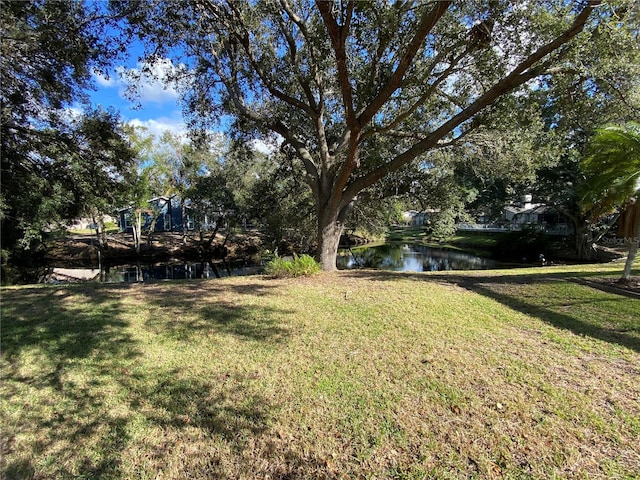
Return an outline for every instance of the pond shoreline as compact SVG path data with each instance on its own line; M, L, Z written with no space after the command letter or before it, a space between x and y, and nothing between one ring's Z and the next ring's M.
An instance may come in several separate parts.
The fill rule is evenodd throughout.
M88 267L106 263L113 265L140 262L219 260L225 259L231 261L248 258L260 254L262 239L258 232L250 231L241 234L229 235L228 238L218 234L210 246L191 235L184 240L181 233L162 232L154 234L150 242L145 242L141 245L140 252L136 252L132 235L127 233L116 233L108 235L108 250L100 252L94 235L71 235L51 242L49 250L45 258L45 262L52 265L74 267Z

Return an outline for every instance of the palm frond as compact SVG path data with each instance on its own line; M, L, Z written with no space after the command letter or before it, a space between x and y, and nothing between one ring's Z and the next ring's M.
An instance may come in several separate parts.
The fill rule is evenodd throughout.
M583 186L580 204L584 211L590 213L592 217L599 217L621 207L640 193L640 123L634 122L629 122L623 125L609 125L598 129L588 147L587 154L582 163L582 167L586 180Z

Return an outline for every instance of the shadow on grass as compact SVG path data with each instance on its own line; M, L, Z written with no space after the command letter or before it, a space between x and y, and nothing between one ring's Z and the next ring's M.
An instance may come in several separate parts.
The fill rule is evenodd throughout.
M2 313L3 326L2 337L2 356L10 362L25 349L36 348L53 361L62 362L69 359L86 358L98 350L106 355L122 355L133 358L137 353L135 349L130 348L132 343L131 337L124 332L125 322L121 320L120 296L125 288L107 289L90 286L81 289L71 288L28 288L3 292Z
M188 373L177 369L155 371L136 381L132 391L131 404L137 407L141 405L152 405L153 409L146 415L146 420L163 428L177 430L194 427L203 430L209 436L217 437L239 451L241 445L235 441L240 437L258 434L265 430L272 406L265 398L250 389L251 381L245 375L231 374L222 374L204 378L196 378Z
M210 282L205 284L190 282L180 282L175 288L179 290L174 294L169 293L166 285L154 285L144 289L144 293L161 315L150 315L146 325L153 331L168 338L184 341L203 336L230 335L242 340L256 341L262 343L280 343L288 337L289 331L281 321L290 311L280 308L261 305L256 302L247 302L252 306L247 306L245 300L251 297L266 297L276 287L262 282L248 282L241 285L214 285Z
M224 299L228 294L261 296L268 295L270 286L258 283L207 287L183 283L175 293L173 285L85 285L7 290L3 292L1 349L3 414L1 478L117 478L132 467L122 465L123 451L143 448L131 438L140 422L174 432L175 436L165 442L167 448L179 448L189 437L188 428L195 428L220 441L240 455L244 447L241 439L264 432L273 406L246 379L224 376L217 378L200 378L173 364L144 366L144 347L129 323L132 305L124 305L124 300L139 295L141 310L152 306L158 315L137 327L189 340L209 334L228 335L245 340L272 343L286 339L288 330L279 324L278 317L286 312L260 306L248 307ZM158 472L163 470L162 446L154 439L150 439L148 456ZM222 472L216 460L212 458L207 472ZM180 312L189 314L182 318Z
M580 287L570 289L562 299L555 299L549 302L542 298L534 296L525 297L515 292L511 293L510 288L518 279L497 277L479 281L463 281L457 283L462 287L495 300L513 309L540 319L558 328L569 330L576 334L623 346L640 353L640 325L637 321L638 311L631 308L640 308L637 304L625 309L622 304L630 305L638 301L622 297L591 292L586 297ZM558 280L539 278L532 282L524 278L524 283L533 293L542 286ZM636 320L631 319L635 310ZM615 312L611 311L615 303Z
M146 421L159 429L162 438L143 438L143 450L147 452L147 472L152 479L154 472L161 472L169 478L301 478L314 478L327 464L312 452L296 448L292 438L280 435L272 427L274 414L280 407L264 394L257 378L249 374L230 373L198 378L179 368L170 371L150 373L140 380L134 394L136 403L153 406L153 411L146 413Z
M574 278L582 278L610 276L611 272L538 272L534 270L529 274L488 275L478 271L473 274L456 275L449 273L440 273L436 275L372 271L348 273L346 275L377 280L398 280L410 278L419 281L429 281L456 285L470 291L492 299L515 310L535 317L558 328L568 330L576 334L623 346L640 353L640 324L638 320L639 301L622 295L602 292L591 287L573 282ZM555 293L553 297L545 296L548 289Z
M118 473L118 452L123 443L126 420L107 416L95 416L105 398L94 392L105 382L100 373L90 380L90 385L78 385L67 377L77 363L92 363L91 358L100 357L100 366L108 371L116 370L119 362L132 361L140 354L135 343L125 329L126 324L121 318L120 289L81 288L45 288L29 288L3 292L2 317L2 331L3 395L9 408L21 411L20 417L5 425L2 437L3 449L2 478L40 478L31 457L14 456L16 434L34 433L34 439L30 445L32 450L44 452L61 442L73 446L93 436L96 440L96 450L115 453L82 460L78 468L86 475L97 477L106 472ZM62 463L56 473L62 477L74 476ZM116 433L102 437L98 433L105 430Z

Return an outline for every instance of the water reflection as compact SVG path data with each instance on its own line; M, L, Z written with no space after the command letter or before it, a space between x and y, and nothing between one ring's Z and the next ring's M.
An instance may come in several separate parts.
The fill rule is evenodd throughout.
M344 252L339 258L337 264L339 269L349 269L366 268L396 271L413 271L417 272L428 271L461 270L472 270L498 268L497 262L491 259L483 258L470 254L452 250L432 248L421 245L405 244L385 244L377 246L357 248Z
M99 269L65 268L52 268L45 280L50 283L84 281L94 281L110 283L121 283L155 281L160 280L221 278L225 277L249 275L259 273L263 267L259 265L244 263L211 262L206 261L202 262L187 262L160 264L148 264L142 263L122 265L106 265Z

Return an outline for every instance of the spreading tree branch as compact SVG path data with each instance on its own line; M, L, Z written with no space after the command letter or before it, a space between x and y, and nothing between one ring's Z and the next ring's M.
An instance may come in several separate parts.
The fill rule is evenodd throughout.
M415 57L427 36L452 3L452 1L444 0L436 3L430 11L424 13L413 36L401 58L396 69L392 74L387 83L380 92L362 112L357 119L359 129L369 123L374 116L382 107L396 90L402 85L403 77L412 64Z
M399 169L420 155L437 146L438 142L449 133L470 119L479 112L502 96L541 74L535 67L539 62L578 35L583 29L594 8L600 4L600 0L590 0L575 18L570 28L550 42L542 46L519 64L506 76L467 107L454 116L429 135L387 163L352 182L346 189L343 196L343 204L345 204L359 192L375 183L386 175Z

